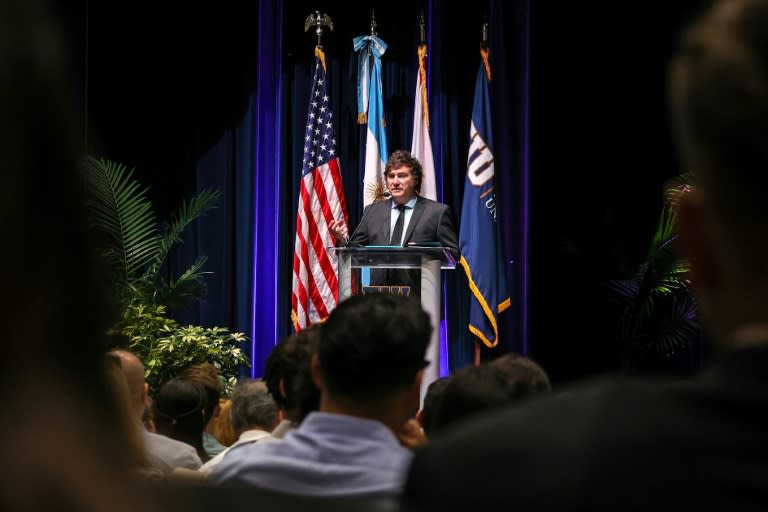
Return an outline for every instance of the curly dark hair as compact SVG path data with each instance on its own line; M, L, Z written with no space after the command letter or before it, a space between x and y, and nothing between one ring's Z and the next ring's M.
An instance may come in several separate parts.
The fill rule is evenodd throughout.
M390 170L394 169L398 169L402 167L409 167L415 181L415 190L417 194L420 193L423 176L422 166L418 159L412 156L410 152L405 150L395 150L390 156L386 164L384 171L384 175L385 179Z

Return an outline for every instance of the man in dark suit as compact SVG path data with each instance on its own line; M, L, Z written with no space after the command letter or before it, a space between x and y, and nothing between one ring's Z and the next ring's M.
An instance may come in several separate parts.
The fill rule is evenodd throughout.
M670 94L676 137L685 167L695 173L696 182L679 200L678 220L679 248L690 262L700 310L717 349L716 357L700 376L688 382L610 380L591 384L562 396L498 413L461 425L417 454L409 473L404 499L408 510L637 510L641 509L742 510L768 509L768 421L763 413L768 407L768 202L768 9L768 0L720 0L684 36L670 70Z
M387 188L391 196L390 199L371 204L365 208L360 224L349 239L344 223L333 221L328 226L336 237L338 242L353 245L388 245L405 246L409 244L430 243L438 242L458 256L458 245L456 228L450 209L447 205L419 196L422 179L422 168L420 162L406 150L397 150L389 157L384 173ZM418 275L412 272L390 271L385 275L372 274L371 278L372 284L409 285L418 291Z

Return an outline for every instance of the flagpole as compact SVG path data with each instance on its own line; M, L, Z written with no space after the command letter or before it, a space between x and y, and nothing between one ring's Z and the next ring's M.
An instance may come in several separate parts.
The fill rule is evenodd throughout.
M488 41L488 22L483 22L482 27L482 37L480 47L482 52L488 52L489 48ZM481 364L481 342L479 339L475 339L474 362L475 367Z
M375 18L375 12L373 8L371 10L370 33L371 36L376 36L377 34L377 24Z
M419 21L418 26L419 26L420 44L426 44L426 26L424 14L424 10L421 9Z

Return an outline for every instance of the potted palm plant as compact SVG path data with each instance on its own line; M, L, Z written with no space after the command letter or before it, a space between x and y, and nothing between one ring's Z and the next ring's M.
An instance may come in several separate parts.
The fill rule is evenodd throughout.
M700 335L697 306L690 287L688 262L679 258L675 251L678 198L690 190L690 174L684 174L665 188L665 203L645 260L637 268L629 279L611 281L609 285L621 304L621 315L619 323L618 336L622 354L622 365L627 370L639 370L651 360L668 359L698 339Z
M133 171L120 163L88 157L84 163L89 193L88 208L91 224L100 236L102 253L112 274L113 292L120 306L121 318L113 331L128 338L128 347L145 362L147 380L154 389L189 365L210 361L219 369L228 389L236 378L238 366L248 364L240 346L246 339L245 335L220 327L182 326L167 315L167 306L179 306L199 298L205 290L203 268L207 257L201 256L188 268L176 277L166 277L161 270L172 248L181 241L183 230L199 217L214 208L221 195L219 191L209 189L183 203L166 224L159 223L147 194L148 189L133 177Z

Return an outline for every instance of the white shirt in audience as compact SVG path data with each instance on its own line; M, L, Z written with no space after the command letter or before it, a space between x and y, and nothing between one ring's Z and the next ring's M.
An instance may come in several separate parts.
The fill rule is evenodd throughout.
M265 440L272 439L271 433L261 430L247 430L242 433L236 442L214 457L200 467L199 471L204 472L209 472L224 459L227 453L232 449L243 444L256 443Z
M145 451L147 455L151 466L159 470L164 473L167 473L178 467L195 470L201 467L202 462L194 447L187 444L162 435L147 431L142 425L142 435Z

